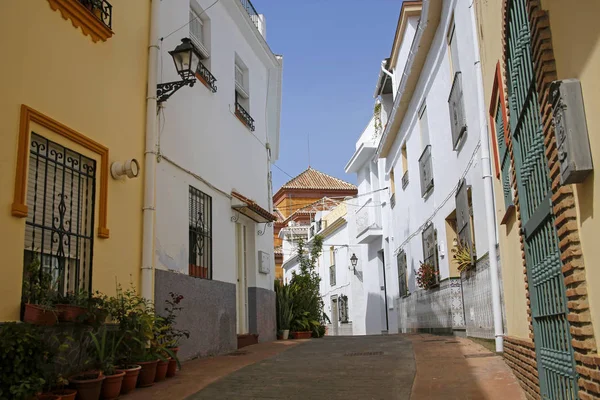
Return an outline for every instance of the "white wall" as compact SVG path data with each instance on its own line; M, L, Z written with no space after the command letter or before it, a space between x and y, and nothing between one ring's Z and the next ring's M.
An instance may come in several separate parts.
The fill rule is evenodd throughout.
M213 197L213 279L235 283L236 270L235 223L230 220L235 214L226 195L234 190L255 201L266 210L272 209L268 181L270 167L266 145L269 141L275 158L278 153L279 129L278 88L281 75L281 64L270 51L262 38L237 1L220 2L205 10L213 1L199 0L198 5L206 11L202 17L210 28L210 58L204 63L217 79L218 93L213 93L197 80L195 87L183 87L168 100L159 116L159 151L163 158L158 167L157 184L156 267L187 273L188 188L190 184ZM159 83L179 80L169 52L179 44L181 38L190 36L188 26L171 34L189 21L189 0L172 0L161 3L160 35L164 38L160 50ZM273 288L274 270L272 226L260 237L257 232L265 228L247 219L249 242L254 244L251 267L248 271L248 285L266 288ZM253 133L235 117L234 72L234 60L237 55L249 69L249 113L253 117L256 129ZM259 249L271 255L271 272L263 275L257 271ZM203 183L209 181L212 187Z
M472 185L472 194L477 255L482 256L488 251L486 238L487 229L484 212L483 184L480 167L479 152L475 152L479 141L479 122L477 110L477 86L481 83L475 80L473 45L473 34L469 20L469 0L444 1L440 23L409 107L386 161L386 171L393 169L396 177L396 205L392 212L394 228L393 254L401 247L406 251L409 268L409 291L415 291L414 270L418 269L419 261L423 261L422 237L418 229L430 218L438 232L440 274L442 279L449 276L449 245L446 241L445 228L445 218L455 209L454 190L464 172L467 185ZM450 61L446 39L453 7L463 85L464 100L468 130L463 144L458 151L453 150L448 103L452 80ZM432 150L434 185L433 192L426 198L421 197L418 160L422 152L418 114L418 110L424 102L427 106L429 133ZM402 190L400 180L402 176L401 146L406 142L410 182L406 189Z

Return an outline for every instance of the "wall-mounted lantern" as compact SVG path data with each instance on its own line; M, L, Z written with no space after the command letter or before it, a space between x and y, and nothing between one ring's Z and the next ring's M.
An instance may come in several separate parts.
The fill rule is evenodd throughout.
M182 43L177 46L174 50L169 52L173 59L178 74L179 74L183 80L164 83L157 85L157 103L161 103L165 101L173 94L183 86L194 86L196 79L195 75L199 65L201 57L200 53L193 44L189 38L185 38L181 39Z
M353 253L350 259L353 269L355 269L357 265L358 261L358 257Z

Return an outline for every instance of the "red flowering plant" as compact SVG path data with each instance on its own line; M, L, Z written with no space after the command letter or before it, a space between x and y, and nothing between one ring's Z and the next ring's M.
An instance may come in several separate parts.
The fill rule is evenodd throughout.
M430 289L438 284L439 273L435 267L432 264L420 262L420 267L418 271L416 271L416 279L417 283L421 288L426 289Z
M184 298L184 296L178 293L170 292L170 299L165 300L166 306L164 309L166 313L164 317L160 318L161 332L161 341L164 346L168 348L174 348L178 347L180 340L184 337L187 339L190 335L189 331L176 328L176 320L178 316L183 309L184 308L179 305Z

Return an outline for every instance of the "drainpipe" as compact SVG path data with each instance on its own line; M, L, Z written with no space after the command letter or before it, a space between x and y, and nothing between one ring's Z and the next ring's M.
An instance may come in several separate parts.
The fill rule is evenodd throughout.
M473 50L476 57L475 66L476 78L479 83L477 93L478 106L480 125L480 131L482 172L484 182L485 212L487 227L487 235L489 251L490 272L491 280L493 313L495 337L496 352L503 352L503 333L499 279L498 274L498 257L496 243L495 215L493 191L493 177L491 169L490 150L490 145L486 111L484 99L482 70L479 49L479 42L474 5L475 4L471 4L470 8L472 31L474 35L473 42Z
M392 73L389 71L385 69L384 64L385 66L385 61L382 61L381 66L381 71L387 75L392 79L393 77Z
M156 158L156 135L157 101L156 94L157 76L158 54L159 49L158 42L158 31L160 7L160 0L152 0L151 5L149 42L148 53L148 71L145 146L145 165L143 211L143 232L141 278L141 296L150 300L154 299L153 286L154 270L153 266L154 238L155 200Z

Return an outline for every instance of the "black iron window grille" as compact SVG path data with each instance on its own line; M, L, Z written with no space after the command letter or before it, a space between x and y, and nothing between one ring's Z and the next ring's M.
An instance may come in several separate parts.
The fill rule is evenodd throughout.
M423 255L424 259L423 263L430 265L434 268L437 273L436 277L438 284L440 280L439 271L438 253L437 238L437 232L434 228L434 224L430 223L423 229L422 235Z
M77 0L86 8L101 22L110 29L112 29L112 5L108 1L104 0Z
M404 189L408 186L409 182L409 175L408 170L406 170L402 177L402 189Z
M334 265L330 265L329 269L330 277L330 286L335 286L336 284L336 270L335 263Z
M421 192L423 198L433 189L434 185L434 180L432 168L432 162L431 145L427 145L423 151L422 155L419 159L419 164L421 184Z
M241 6L245 9L256 28L259 29L259 22L260 18L258 13L254 7L250 0L240 0Z
M217 80L207 68L200 62L197 69L197 74L205 83L211 90L213 93L217 93L217 89L216 82Z
M212 197L191 186L189 188L189 275L192 276L205 279L212 279Z
M24 251L24 266L25 270L37 257L41 265L40 274L51 273L53 287L62 294L69 292L90 291L92 282L93 238L94 220L96 165L95 161L32 132L31 137L27 194L28 215L26 221Z
M250 115L239 102L237 98L237 91L236 94L236 101L235 105L236 109L236 114L241 121L252 131L254 131L255 130L254 121L252 117Z
M347 323L349 322L348 311L348 300L347 296L343 295L342 294L339 298L339 319L341 323Z
M400 251L397 256L397 262L399 281L399 293L400 297L404 297L408 295L407 269L407 259L405 251Z

